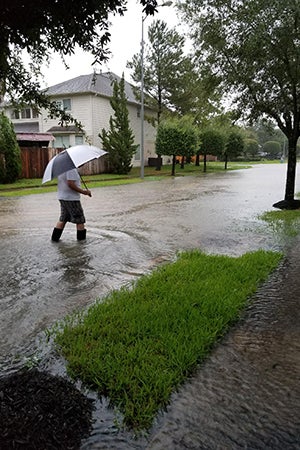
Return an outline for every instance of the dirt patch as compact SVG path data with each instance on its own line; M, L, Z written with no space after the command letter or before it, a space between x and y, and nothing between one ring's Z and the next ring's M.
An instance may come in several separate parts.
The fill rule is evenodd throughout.
M16 373L7 377L0 379L0 434L1 450L23 449L38 450L69 450L79 449L81 440L89 434L91 427L93 405L91 400L87 398L70 382L64 379L34 369Z

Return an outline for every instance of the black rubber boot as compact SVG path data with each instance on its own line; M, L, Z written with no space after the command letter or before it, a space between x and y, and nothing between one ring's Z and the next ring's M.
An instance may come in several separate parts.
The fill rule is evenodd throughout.
M82 229L84 230L77 230L77 240L85 240L86 238L86 229Z
M63 230L64 229L56 228L56 226L53 230L52 236L51 239L53 241L58 242L62 234Z

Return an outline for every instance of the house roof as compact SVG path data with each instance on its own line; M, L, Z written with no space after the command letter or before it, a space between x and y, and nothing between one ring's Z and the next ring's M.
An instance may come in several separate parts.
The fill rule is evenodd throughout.
M105 73L94 73L86 75L82 75L50 87L46 90L48 95L52 96L89 93L96 94L107 97L113 97L113 90L112 81L116 80L119 82L121 78L112 72L107 72ZM139 104L135 97L132 85L125 80L125 92L128 102Z
M42 142L46 141L47 142L52 141L54 140L54 136L49 133L30 133L22 132L20 133L16 133L17 140L20 141L31 141Z
M71 125L69 126L54 126L47 130L48 133L60 133L58 134L66 133L68 134L73 133L71 134L77 133L81 133L81 131L78 127Z

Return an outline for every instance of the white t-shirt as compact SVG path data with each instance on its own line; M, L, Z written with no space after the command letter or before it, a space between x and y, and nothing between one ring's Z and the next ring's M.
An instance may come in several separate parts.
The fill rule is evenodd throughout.
M69 201L80 200L80 193L71 189L68 185L67 181L71 180L75 182L76 186L80 187L80 177L77 169L72 169L58 176L58 189L57 196L59 200L65 200Z

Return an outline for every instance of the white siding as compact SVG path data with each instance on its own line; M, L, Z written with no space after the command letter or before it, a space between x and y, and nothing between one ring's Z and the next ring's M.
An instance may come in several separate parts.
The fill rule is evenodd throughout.
M91 107L90 99L90 95L79 95L67 96L67 94L64 98L71 98L71 109L70 113L72 117L83 124L86 135L85 139L89 142L93 135L93 129ZM47 117L47 112L43 111L42 129L40 131L45 132L54 127L59 125L59 119L51 119ZM75 145L75 134L70 132L70 145ZM52 99L56 101L56 98Z
M103 128L107 130L109 129L109 124L110 116L113 115L113 110L110 104L110 99L96 95L93 99L93 128L94 132L93 137L95 144L101 148L102 146L102 141L98 135L102 130Z
M85 141L101 148L103 143L98 135L103 128L109 130L109 122L110 116L114 114L110 104L110 99L96 94L86 94L66 95L59 97L53 97L52 100L71 99L71 109L70 114L78 121L82 123L85 134ZM146 119L144 122L144 150L145 164L149 163L147 158L155 156L155 143L156 129ZM39 122L39 132L48 132L53 127L59 126L59 119L51 119L47 117L47 111L43 110L38 119L27 119L13 120L13 123L26 123ZM129 118L131 127L135 137L135 144L140 145L141 135L141 121L138 115L139 105L128 104ZM70 132L69 137L70 145L76 145L75 133ZM11 110L7 109L5 112L10 119L11 117ZM133 158L133 165L139 165L140 161ZM151 111L146 110L145 114L150 115ZM52 144L55 148L55 140Z

